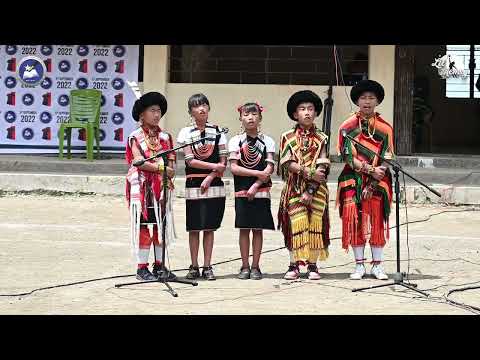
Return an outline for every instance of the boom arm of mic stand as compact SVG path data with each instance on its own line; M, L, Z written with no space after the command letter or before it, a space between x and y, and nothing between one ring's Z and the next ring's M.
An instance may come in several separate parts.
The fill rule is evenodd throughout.
M136 160L138 161L133 162L133 166L137 167L142 165L146 162L168 154L172 152L174 152L185 147L195 144L204 140L215 140L215 138L205 137L177 147L172 149L167 150L159 153L146 159Z
M365 149L374 154L397 170L401 172L413 180L420 184L439 197L443 196L438 192L422 182L411 175L408 172L404 171L400 165L388 159L386 159L382 156L376 152L366 147L345 132L342 132L342 135L355 143L361 146Z

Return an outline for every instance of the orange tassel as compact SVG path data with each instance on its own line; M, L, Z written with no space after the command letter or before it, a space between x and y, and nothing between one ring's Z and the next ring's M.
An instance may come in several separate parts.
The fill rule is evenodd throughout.
M369 239L370 246L381 247L385 246L384 222L383 217L382 200L375 197L363 203L369 204L366 207L368 210L367 214L363 213L369 218L367 220L370 224L363 224L363 230L369 229L370 234Z
M353 201L349 201L343 205L342 218L342 248L348 250L350 244L355 244L357 237L358 218L356 205Z

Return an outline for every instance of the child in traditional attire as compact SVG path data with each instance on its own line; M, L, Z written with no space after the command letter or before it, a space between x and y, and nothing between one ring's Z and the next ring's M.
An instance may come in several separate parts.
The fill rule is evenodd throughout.
M282 230L286 246L290 253L290 265L284 277L288 280L294 280L299 278L300 274L299 265L307 266L307 278L313 280L319 280L320 276L317 265L317 260L324 260L328 257L329 235L328 200L328 190L326 182L326 176L330 163L327 154L327 142L328 138L314 123L315 118L321 113L323 106L320 98L313 91L305 90L293 94L287 103L287 113L291 120L298 122L293 128L281 135L278 170L286 184L281 194L278 216L279 226Z
M242 260L242 266L238 275L238 279L251 279L258 280L263 279L259 264L263 241L263 229L275 230L271 210L270 190L272 185L270 177L274 170L274 163L275 143L270 137L260 132L260 123L262 119L263 107L255 103L246 103L238 108L241 123L242 133L230 139L228 147L231 171L234 176L235 198L235 227L239 229L239 243ZM250 231L252 235L253 259L251 269L249 263Z
M394 158L393 133L393 128L375 111L375 107L384 100L384 89L378 82L370 80L362 80L353 87L350 94L352 101L360 108L355 114L341 124L338 139L338 152L346 164L338 179L337 203L342 221L342 246L346 250L352 247L356 263L355 271L350 275L351 280L359 280L365 276L364 255L365 243L369 242L373 259L371 273L377 279L386 280L388 277L381 265L383 258L383 249L389 236L389 224L388 220L392 201L392 176L386 164L382 164L382 160L373 153L378 153L386 159ZM342 132L346 133L373 152L342 136Z
M174 169L176 158L175 153L168 154L168 164L164 164L161 158L151 160L138 167L133 166L133 162L151 157L160 152L173 148L173 140L171 135L159 127L160 118L167 112L167 101L163 95L157 92L149 92L136 101L132 110L133 119L141 125L129 135L126 147L126 159L130 167L127 174L126 191L126 197L129 205L131 225L130 234L134 252L137 259L137 280L154 280L164 276L172 279L176 277L169 271L163 273L161 261L165 245L159 243L159 232L164 217L161 204L163 200L162 181L163 172L167 171L168 181L168 188L166 206L166 217L167 225L166 238L167 246L175 237L175 233L172 212L172 198ZM152 273L148 268L149 254L152 241L154 246L155 260Z
M211 264L214 238L214 231L219 228L223 219L225 207L225 189L222 177L226 167L227 149L226 150L227 140L225 135L221 133L218 126L208 122L208 117L210 105L206 96L202 94L195 94L188 99L188 110L192 118L192 125L181 129L177 139L178 146L206 137L207 139L184 148L186 181L185 197L186 201L186 229L189 234L190 253L192 262L186 279L195 279L200 277L198 259L200 232L203 232L204 263L202 273L202 277L207 280L216 280Z

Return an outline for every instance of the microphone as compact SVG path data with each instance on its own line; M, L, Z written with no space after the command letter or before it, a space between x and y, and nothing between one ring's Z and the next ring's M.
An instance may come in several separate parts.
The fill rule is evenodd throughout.
M218 132L216 132L216 134L217 136L223 134L227 134L229 132L229 128L225 127L223 128L219 128ZM211 141L215 141L216 139L216 137L206 137L205 140Z
M345 145L343 148L343 151L341 151L342 155L347 155L349 154L349 150ZM342 129L340 132L341 136L346 139L347 139L347 133L345 129Z

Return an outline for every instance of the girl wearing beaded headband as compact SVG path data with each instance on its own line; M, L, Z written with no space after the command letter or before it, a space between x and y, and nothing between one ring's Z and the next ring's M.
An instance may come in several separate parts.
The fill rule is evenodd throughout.
M271 210L270 190L272 185L270 177L274 170L274 163L275 143L269 136L259 133L259 126L262 119L263 107L257 103L247 103L238 107L239 117L244 132L234 137L229 141L228 150L230 154L229 159L231 166L231 171L234 176L235 198L235 227L239 229L239 241L242 264L238 278L258 280L262 278L259 263L263 240L263 229L274 230L274 225ZM249 263L250 231L252 235L253 259L251 269Z

